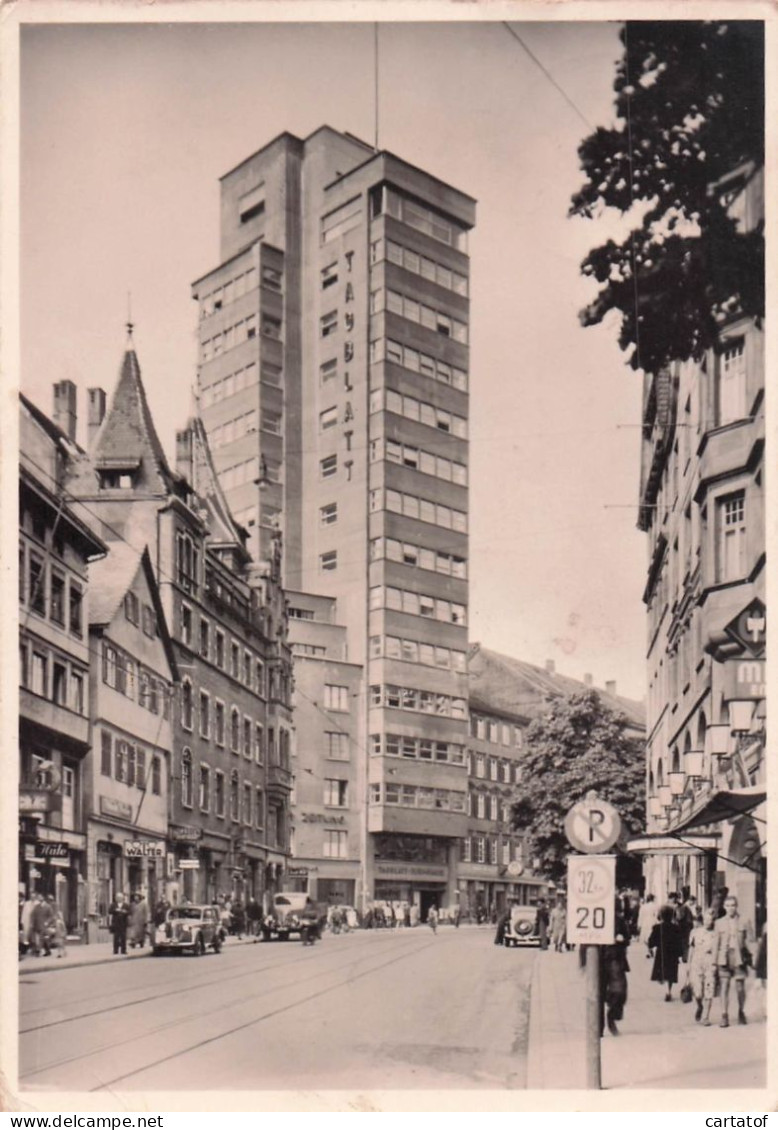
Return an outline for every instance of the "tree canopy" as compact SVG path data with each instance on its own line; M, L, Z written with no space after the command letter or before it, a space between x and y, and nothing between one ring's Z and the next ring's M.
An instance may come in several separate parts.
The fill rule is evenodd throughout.
M726 179L742 167L758 169L764 165L764 30L760 21L639 21L626 23L620 35L625 50L615 72L616 127L596 129L580 146L579 155L586 182L571 200L570 215L592 218L608 207L630 215L632 230L620 244L611 239L591 251L580 266L583 274L602 284L595 300L580 313L583 325L599 324L612 309L621 317L619 343L633 367L655 372L672 360L698 359L714 344L721 318L737 312L760 319L764 314L764 243L762 227L742 231L727 210Z
M628 719L609 708L593 689L555 700L545 715L534 720L527 729L521 783L517 788L512 810L514 827L526 832L530 854L539 860L542 873L556 882L564 877L570 847L564 834L564 819L569 809L592 789L616 808L628 833L640 833L644 827L645 785L644 742L627 734Z

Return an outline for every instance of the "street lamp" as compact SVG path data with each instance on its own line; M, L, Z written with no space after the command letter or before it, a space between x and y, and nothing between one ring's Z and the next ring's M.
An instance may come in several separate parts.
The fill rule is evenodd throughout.
M725 757L729 755L729 749L731 733L731 729L728 723L710 724L705 731L705 751L710 755L717 757Z
M668 778L671 795L675 797L683 794L685 785L685 774L682 770L674 771L668 773Z
M699 779L703 776L704 754L704 750L689 750L684 755L684 771L687 777Z
M729 724L732 731L737 734L747 733L751 727L755 704L753 700L734 700L729 702Z

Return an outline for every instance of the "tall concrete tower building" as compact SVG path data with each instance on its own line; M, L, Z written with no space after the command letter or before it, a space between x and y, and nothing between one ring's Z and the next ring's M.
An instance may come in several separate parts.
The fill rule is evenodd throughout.
M476 219L474 199L389 153L325 126L303 140L284 132L221 179L221 264L192 286L200 311L198 383L201 411L222 485L235 518L249 530L252 550L262 559L277 528L283 533L285 589L298 594L320 594L330 602L300 601L299 619L314 619L320 606L346 631L336 658L364 668L362 691L325 681L318 697L307 679L309 709L360 718L347 729L352 773L342 779L323 777L321 825L342 796L360 816L360 842L347 845L347 857L359 863L359 875L345 893L366 899L408 901L424 915L430 904L454 905L459 841L466 831L468 423L469 293L468 233ZM325 645L307 644L307 659L329 659ZM305 782L298 772L298 809Z

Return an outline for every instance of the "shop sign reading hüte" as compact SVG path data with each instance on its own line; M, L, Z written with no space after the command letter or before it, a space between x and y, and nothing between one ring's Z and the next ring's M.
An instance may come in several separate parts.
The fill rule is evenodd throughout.
M69 859L69 845L61 841L36 841L34 846L35 852L35 856L39 858Z

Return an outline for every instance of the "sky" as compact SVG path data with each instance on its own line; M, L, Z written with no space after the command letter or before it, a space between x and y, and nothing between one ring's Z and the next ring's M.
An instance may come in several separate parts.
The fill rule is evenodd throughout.
M499 21L380 24L379 30L378 144L478 199L477 226L471 235L470 640L576 678L591 674L596 686L615 679L619 693L638 699L644 696L646 546L636 527L642 382L617 347L617 324L582 329L577 313L595 293L578 268L587 251L612 234L611 222L566 218L570 198L581 182L576 149L590 127L613 122L613 79L620 48L617 23L511 23L548 75ZM303 138L324 123L373 143L375 130L373 23L27 25L21 40L21 389L50 414L53 382L70 377L79 388L79 425L85 425L87 387L114 389L125 344L129 291L139 360L158 432L172 461L174 434L189 414L196 359L196 311L189 284L219 263L219 177L285 129Z

